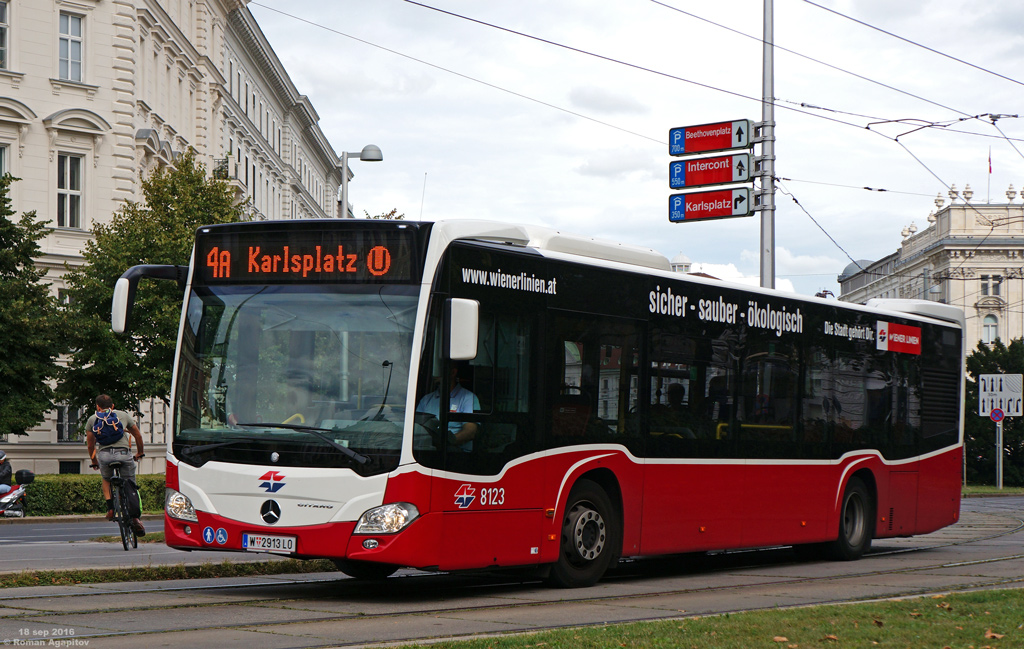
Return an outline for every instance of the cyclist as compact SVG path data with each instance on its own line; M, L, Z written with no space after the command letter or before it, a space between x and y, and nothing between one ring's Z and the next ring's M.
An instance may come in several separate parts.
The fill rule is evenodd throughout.
M133 419L128 413L115 409L111 397L102 393L95 400L96 414L90 416L86 423L88 452L94 463L92 468L99 468L102 476L102 488L107 507L106 520L112 520L114 516L110 479L114 473L108 465L114 461L122 461L120 473L124 479L134 481L135 473L135 464L144 454L144 447L141 433ZM115 426L119 423L124 433L120 438L113 442L98 445L96 435L102 429L103 421ZM131 525L136 535L140 537L146 533L142 522L137 518L132 518ZM129 462L131 447L129 434L135 439L137 451Z
M12 488L12 469L11 465L7 460L6 452L0 450L0 495L8 493Z

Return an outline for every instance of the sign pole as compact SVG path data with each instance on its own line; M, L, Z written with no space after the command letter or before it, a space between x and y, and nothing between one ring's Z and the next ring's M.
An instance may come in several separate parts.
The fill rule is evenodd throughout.
M997 424L996 431L995 451L997 488L1001 490L1003 486L1004 445L1003 422L1004 417L1015 417L1024 416L1024 374L983 374L978 376L979 394L979 415L984 416L988 415Z
M999 490L1003 490L1003 421L999 420L996 424L996 485Z
M775 159L774 148L775 139L774 132L773 30L773 0L764 0L763 77L763 95L761 139L762 137L761 188L761 242L760 265L760 286L766 288L775 288L775 259L774 252L775 244L774 163Z

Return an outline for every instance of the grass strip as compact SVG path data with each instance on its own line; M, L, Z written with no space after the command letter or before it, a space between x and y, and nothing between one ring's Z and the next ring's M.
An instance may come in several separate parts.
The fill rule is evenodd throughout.
M197 565L154 565L143 567L79 570L43 571L34 570L0 575L0 588L10 588L34 586L69 585L85 583L103 583L137 581L158 581L182 579L216 578L323 572L333 572L337 570L333 563L327 560L303 560L289 559L277 561L233 563L229 561L218 563L209 562Z
M822 606L687 618L668 621L621 624L492 637L467 641L446 641L430 644L431 649L604 649L610 647L646 649L870 649L874 647L908 649L1010 649L1024 646L1024 593L1020 590L998 590L857 604Z
M1024 487L1005 487L1001 489L991 485L969 485L961 488L964 496L989 495L1024 495Z

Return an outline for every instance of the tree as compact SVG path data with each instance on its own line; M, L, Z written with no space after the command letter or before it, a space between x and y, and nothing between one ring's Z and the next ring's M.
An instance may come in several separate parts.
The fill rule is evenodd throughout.
M977 380L980 374L1024 374L1024 339L1013 339L1008 346L998 339L989 345L980 342L975 350L968 355L966 365L968 374L965 409L965 449L968 481L977 484L994 484L996 472L995 425L989 418L978 416L978 393ZM1019 417L1009 417L1003 420L1004 446L1004 486L1024 486L1024 424Z
M160 169L141 182L145 203L128 202L117 211L109 224L94 227L95 240L87 242L83 255L87 265L66 273L69 299L65 324L71 355L57 391L60 398L89 412L97 394L110 394L118 406L129 410L148 398L168 398L182 299L182 289L174 282L145 280L139 284L130 330L121 336L111 332L109 319L115 282L125 270L136 264L189 264L196 229L203 225L239 221L245 205L236 205L233 191L225 182L207 177L205 166L197 162L191 149L177 160L174 167Z
M60 352L60 339L57 328L56 301L49 293L49 284L41 281L47 270L35 268L35 259L42 254L37 242L45 237L47 222L37 221L35 211L25 213L15 223L9 192L11 184L17 179L5 173L0 179L0 345L4 352L0 355L0 434L24 435L27 429L41 422L53 405L53 392L48 380L56 375L56 362Z
M399 220L404 220L405 216L404 213L400 214L397 213L397 207L388 212L375 216L371 216L365 209L364 212L365 218L370 219Z

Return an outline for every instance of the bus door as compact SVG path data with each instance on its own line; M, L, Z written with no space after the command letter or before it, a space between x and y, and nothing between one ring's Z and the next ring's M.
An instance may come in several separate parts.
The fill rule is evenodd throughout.
M538 562L541 548L541 525L544 518L543 482L536 478L536 467L521 460L537 448L534 400L536 382L530 374L539 366L535 357L535 315L528 313L496 313L483 307L480 314L477 357L466 361L452 361L439 352L424 355L421 385L431 385L430 390L422 390L417 404L417 420L434 415L429 439L413 440L419 461L432 469L431 511L442 512L440 570L478 567L525 565Z
M823 534L826 517L824 501L835 489L822 488L830 482L821 463L813 464L802 461L815 455L805 442L803 435L815 435L819 432L813 426L801 427L801 404L811 405L809 401L800 399L801 377L807 365L804 361L805 346L792 337L775 336L775 332L750 330L743 360L737 411L737 427L738 441L746 456L747 470L744 474L744 488L749 497L745 500L743 542L746 546L760 546L818 537ZM829 388L818 388L828 394Z
M663 554L734 546L739 538L742 519L744 465L736 456L734 418L738 377L735 364L737 341L734 331L724 331L716 338L695 335L679 322L651 323L649 340L647 412L643 513L642 554Z
M834 457L857 457L877 451L888 463L870 462L875 480L878 497L876 517L879 523L884 518L884 529L876 530L888 535L908 535L916 531L919 499L919 462L917 458L921 433L922 395L920 389L919 356L878 350L876 344L854 341L837 345L835 358L836 402L843 411L836 421L831 451Z

